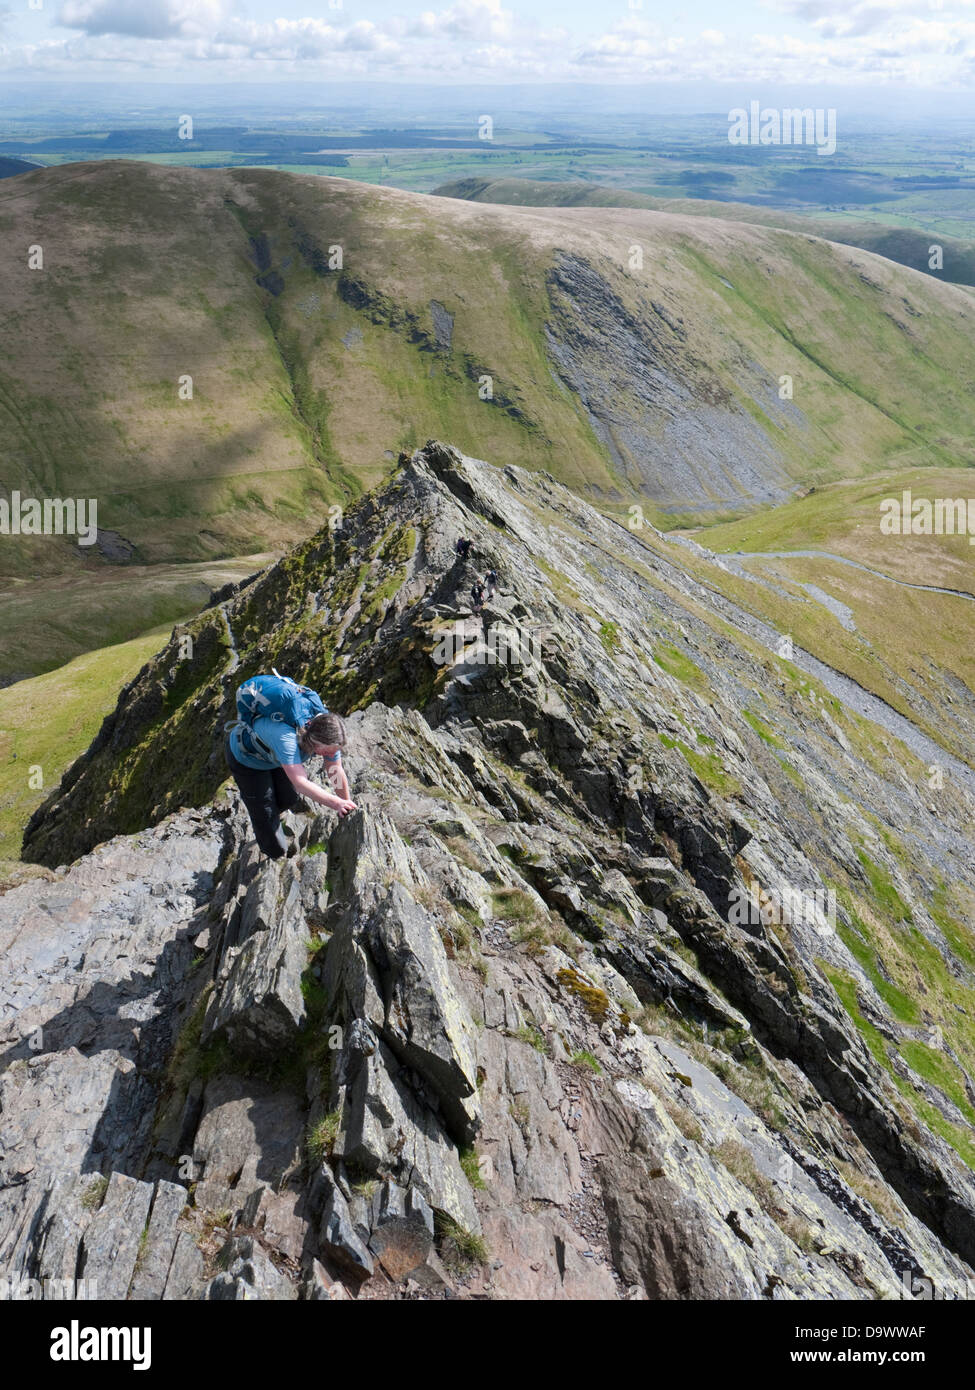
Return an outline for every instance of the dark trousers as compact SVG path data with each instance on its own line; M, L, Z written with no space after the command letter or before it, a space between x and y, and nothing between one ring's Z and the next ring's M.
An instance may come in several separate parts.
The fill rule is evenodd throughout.
M288 842L280 823L280 813L294 808L304 802L281 767L262 772L245 766L232 753L228 738L225 743L225 755L228 767L236 783L249 814L259 847L270 858L280 858L287 852Z

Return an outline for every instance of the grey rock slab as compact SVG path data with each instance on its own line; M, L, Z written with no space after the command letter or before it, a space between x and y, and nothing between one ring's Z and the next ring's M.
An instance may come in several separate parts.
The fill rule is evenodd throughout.
M257 1229L265 1246L292 1260L299 1260L303 1251L307 1234L306 1207L302 1194L292 1189L277 1193L266 1186L254 1192L245 1205L241 1220L243 1225Z
M135 1300L159 1300L163 1298L179 1234L179 1220L188 1201L188 1194L185 1188L171 1182L159 1181L156 1185L144 1243L141 1243L136 1267L128 1298Z
M307 1017L300 980L308 962L305 944L308 932L300 906L300 886L292 880L282 898L280 876L266 869L249 888L243 912L242 945L226 951L215 992L206 1012L201 1040L204 1044L223 1033L235 1049L263 1054L292 1046Z
M97 1284L99 1299L122 1300L126 1298L135 1271L144 1229L148 1220L153 1193L153 1186L113 1171L101 1205L95 1214L82 1239L79 1265L83 1279Z
M217 1257L225 1266L224 1270L211 1281L204 1296L207 1301L290 1301L298 1298L298 1290L284 1274L278 1270L258 1242L251 1237L244 1236L232 1238Z
M288 1172L299 1169L304 1130L304 1112L296 1096L269 1083L233 1075L219 1075L212 1078L205 1092L202 1116L196 1134L192 1154L194 1170L200 1175L195 1192L196 1206L210 1210L241 1209L251 1194L264 1185L277 1186Z
M61 1053L53 1052L27 1062L16 1061L0 1078L0 1189L28 1179L44 1180L56 1173L76 1173L91 1165L95 1156L120 1157L129 1145L129 1137L118 1125L108 1129L106 1118L112 1119L112 1101L127 1082L137 1080L135 1064L112 1051L102 1051L89 1058L72 1047Z
M388 896L365 925L364 936L381 980L386 1008L381 1030L386 1041L404 1064L415 1069L430 1083L440 1102L447 1122L463 1143L470 1142L477 1130L475 1031L466 1007L453 986L444 948L431 915L399 883L393 883Z
M17 1275L57 1281L74 1280L78 1267L78 1253L82 1237L92 1218L92 1212L85 1198L98 1174L68 1174L50 1177L46 1184L40 1181L25 1183L3 1192L0 1202L0 1268L10 1277Z
M615 1301L620 1296L610 1268L567 1223L557 1211L527 1212L515 1208L492 1210L484 1215L485 1239L491 1255L490 1265L475 1272L468 1285L471 1294L508 1300L543 1301Z
M179 1301L198 1298L204 1282L205 1261L193 1235L186 1231L181 1231L177 1237L162 1297L166 1300Z
M360 1280L367 1278L373 1274L374 1261L364 1242L360 1238L353 1223L346 1200L339 1188L333 1185L325 1198L319 1230L319 1244L321 1253L331 1259L351 1275Z
M457 1150L428 1104L416 1095L393 1053L382 1043L370 1057L359 1054L355 1070L349 1074L340 1092L341 1128L333 1153L369 1173L384 1171L405 1176L420 1189L432 1208L446 1213L469 1231L479 1232L479 1221L471 1189L461 1166Z

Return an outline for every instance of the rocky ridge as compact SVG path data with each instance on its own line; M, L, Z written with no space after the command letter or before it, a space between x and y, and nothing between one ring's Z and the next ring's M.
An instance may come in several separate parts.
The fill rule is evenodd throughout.
M0 1269L23 1280L97 1280L99 1296L143 1298L904 1298L928 1279L941 1297L963 1296L975 1251L975 1185L964 1159L970 1084L965 1034L942 1009L964 1012L973 980L966 927L948 914L940 884L968 890L972 804L963 786L940 792L937 832L917 760L739 631L703 587L543 475L497 469L429 444L383 490L194 622L123 693L116 713L27 831L27 856L49 866L0 896L0 942L11 964L0 1000ZM320 687L332 708L348 710L355 816L296 816L297 858L261 862L218 760L192 772L190 750L209 747L238 680L272 662ZM739 921L734 903L828 884L840 890L835 924L784 914ZM471 575L491 563L502 573L501 596L479 616L464 606ZM921 984L908 1009L895 967L912 951ZM458 533L475 537L471 569L451 554ZM937 1027L940 1070L927 1066L921 1036ZM940 997L926 983L934 954L947 979ZM885 963L869 956L871 926L890 947Z

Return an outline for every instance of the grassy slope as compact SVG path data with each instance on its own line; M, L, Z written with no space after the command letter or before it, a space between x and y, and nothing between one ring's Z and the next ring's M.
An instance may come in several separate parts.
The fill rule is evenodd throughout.
M870 472L908 454L921 463L956 463L966 446L972 410L951 380L975 329L975 308L965 291L934 283L882 261L804 236L710 220L617 209L491 209L366 188L359 195L372 206L369 243L358 248L373 284L426 319L429 297L438 297L455 316L455 351L473 345L479 363L493 369L553 445L525 439L519 461L538 466L546 452L550 471L574 487L606 487L606 461L576 424L566 402L553 383L541 346L545 309L540 276L557 247L590 260L653 339L652 302L661 303L679 319L687 336L682 369L704 399L727 391L753 416L798 483ZM439 410L438 430L474 453L504 460L512 457L490 411L473 412L474 439L465 412ZM755 363L768 381L786 373L794 377L796 428L781 428L748 374ZM645 248L644 270L630 273L622 268L634 243ZM429 255L431 208L438 224L436 261ZM358 390L362 379L346 370L346 379ZM341 419L342 388L331 419Z
M36 580L12 579L0 591L5 621L0 632L0 669L12 676L36 675L50 671L88 650L127 641L151 628L175 622L197 612L208 600L211 593L229 583L241 581L268 563L274 556L264 553L221 561L182 565L128 566L93 566Z
M159 649L168 634L168 628L157 628L125 643L84 654L57 670L0 691L0 860L19 858L23 827L33 810L58 782L65 769L90 744L105 717L114 709L120 690ZM32 777L37 780L37 768L44 783L41 789L29 785Z
M398 448L438 434L477 454L546 468L574 486L612 488L620 483L578 406L552 377L543 334L550 310L543 276L558 248L591 259L637 318L648 320L652 299L680 318L687 332L685 370L707 394L731 393L752 414L799 483L873 471L912 448L923 462L952 463L975 427L975 405L951 372L971 357L975 310L966 293L811 238L713 219L626 209L505 209L265 170L200 171L113 161L38 171L0 188L0 275L10 332L0 353L0 478L35 495L97 495L100 524L125 534L148 562L196 560L284 545L381 474ZM316 271L308 248L342 245L346 270L400 316L353 308L338 294L338 275ZM75 546L48 538L0 553L8 572L64 571L78 562ZM785 372L796 378L797 428L783 429L752 389L747 369L753 363L772 382ZM455 315L451 355L420 350L403 315L432 335L431 299ZM250 238L264 233L282 292L274 297L258 286ZM479 400L471 373L489 372L515 410ZM44 246L45 270L26 270L24 244ZM645 247L644 270L623 271L632 243ZM186 372L194 377L194 400L177 400L177 380Z
M246 241L223 206L220 186L192 170L158 177L139 166L78 166L26 176L0 189L0 229L4 234L4 308L11 328L0 361L0 408L4 417L3 472L33 496L86 495L99 499L99 525L122 532L146 561L197 560L285 544L290 530L331 491L291 410L288 375L269 347L261 293L247 273ZM59 569L76 562L69 543L37 543L25 569ZM45 269L28 271L21 243L29 227L28 242L44 247ZM194 400L178 400L178 379L193 376ZM255 531L267 536L266 546L253 544Z
M778 209L755 207L750 204L687 198L662 198L583 181L564 183L515 178L486 179L468 178L441 185L433 191L439 195L485 203L558 207L631 207L742 222L803 232L847 245L858 247L951 283L975 285L975 244L962 239L931 233L919 227L893 226L866 216L831 217L825 214L801 215ZM943 269L930 271L930 247L936 243L943 248Z
M899 500L906 489L916 498L966 498L975 494L975 469L903 469L851 483L829 485L779 507L730 523L710 528L698 539L715 551L773 551L803 548L829 550L909 582L975 591L975 550L964 535L926 536L890 536L880 533L881 501L892 497Z
M951 687L952 676L975 691L974 605L961 598L900 588L883 579L828 559L803 557L747 559L749 552L819 550L846 557L902 581L975 593L975 550L963 536L883 536L879 529L879 501L910 487L916 497L968 497L975 477L973 470L911 470L821 488L807 496L729 524L703 528L694 533L694 540L719 554L744 552L746 570L767 582L757 585L644 532L645 542L697 576L878 695L969 764L974 761L965 716ZM802 589L811 583L851 610L856 631L846 631L836 616Z
M236 176L247 231L268 233L272 268L282 274L286 287L270 307L272 321L288 355L306 365L305 410L321 419L329 453L363 487L372 486L391 467L390 455L434 437L449 437L475 453L497 456L556 471L581 488L589 481L612 485L607 463L582 415L551 377L543 347L545 247L535 248L520 227L506 219L440 219L438 202L334 179L282 178L273 172L250 170ZM294 255L295 226L321 249L342 245L345 272L376 296L375 308L355 309L339 294L339 276L318 274L306 256ZM417 331L433 336L431 300L443 303L454 319L450 355L427 351L411 340L414 326L403 319L391 325L389 316L413 314ZM495 396L507 396L523 414L520 420L500 405L482 401L466 366L493 376Z
M945 672L975 691L975 605L956 597L896 588L884 580L826 559L800 558L750 561L747 568L797 592L796 584L813 583L853 610L857 635L843 634L837 622L816 605L803 604L793 622L804 627L807 644L826 659L844 649L833 663L921 723L968 762L973 752L962 728L949 733L950 721L938 725L909 710L890 672L932 702L936 710L957 699L945 685ZM909 490L915 498L964 498L975 496L975 470L907 470L853 484L836 485L737 523L708 529L696 538L717 552L821 550L840 555L904 582L975 593L975 549L965 535L883 535L879 526L881 500ZM754 600L769 604L768 591L749 585Z

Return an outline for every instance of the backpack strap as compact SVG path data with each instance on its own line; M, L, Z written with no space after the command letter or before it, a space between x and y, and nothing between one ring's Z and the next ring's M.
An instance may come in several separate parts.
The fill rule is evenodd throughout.
M224 733L229 734L236 730L239 734L241 746L244 751L252 756L256 754L262 755L272 762L276 761L274 751L262 740L244 720L237 720L224 723Z

